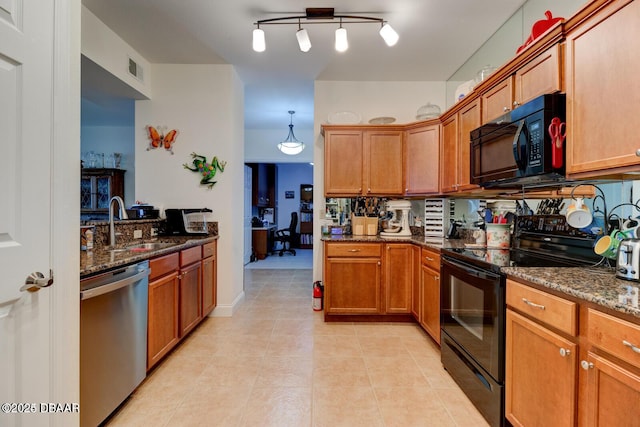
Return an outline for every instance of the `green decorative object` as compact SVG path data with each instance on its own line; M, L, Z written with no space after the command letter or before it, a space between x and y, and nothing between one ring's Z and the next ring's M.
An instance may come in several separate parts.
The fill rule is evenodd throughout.
M219 161L215 155L209 164L206 157L193 152L190 156L193 158L192 165L185 163L183 167L193 172L199 173L201 176L200 185L207 185L210 190L213 187L217 181L213 181L217 170L223 173L227 162L225 161Z

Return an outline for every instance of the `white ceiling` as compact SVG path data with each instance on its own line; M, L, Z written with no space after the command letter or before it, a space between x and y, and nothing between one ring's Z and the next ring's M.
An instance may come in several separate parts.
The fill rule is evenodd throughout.
M443 81L448 79L526 0L352 0L348 2L337 0L314 1L276 0L81 0L87 8L151 63L233 64L245 86L245 127L249 129L285 129L289 121L288 110L295 110L294 125L313 128L313 80L372 81ZM306 7L334 7L336 14L362 15L383 18L396 30L401 38L395 47L387 47L377 33L380 26L373 24L345 24L349 39L349 50L338 54L333 48L333 36L337 25L307 25L312 45L310 52L301 53L295 37L296 25L264 25L267 47L266 52L256 53L250 48L254 21L284 16L303 15Z

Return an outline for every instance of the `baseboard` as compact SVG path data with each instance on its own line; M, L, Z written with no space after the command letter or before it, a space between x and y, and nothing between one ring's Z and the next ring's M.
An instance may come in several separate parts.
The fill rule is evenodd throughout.
M245 293L243 290L230 305L217 305L215 309L207 317L232 317L234 313L245 300Z

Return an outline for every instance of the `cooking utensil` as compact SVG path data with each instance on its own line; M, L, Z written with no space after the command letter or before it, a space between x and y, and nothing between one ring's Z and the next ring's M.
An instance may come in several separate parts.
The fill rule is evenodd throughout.
M566 136L566 124L559 119L558 117L554 117L551 122L548 129L551 138L552 144L552 166L555 168L561 168L563 164L562 153L562 149L564 140Z

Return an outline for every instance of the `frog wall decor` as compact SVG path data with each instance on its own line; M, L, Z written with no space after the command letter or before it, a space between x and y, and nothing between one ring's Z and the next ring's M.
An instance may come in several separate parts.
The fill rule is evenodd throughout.
M200 185L207 185L210 190L215 185L217 181L213 181L217 171L223 172L227 162L218 160L218 159L215 155L210 163L208 162L206 157L193 152L191 155L192 159L193 157L192 166L187 163L183 164L183 167L193 172L199 173L201 176Z

